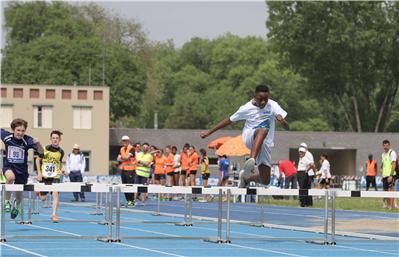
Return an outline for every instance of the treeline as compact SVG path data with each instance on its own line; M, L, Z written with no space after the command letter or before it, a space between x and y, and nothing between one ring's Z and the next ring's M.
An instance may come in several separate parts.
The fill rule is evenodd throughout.
M9 2L5 12L5 25L8 30L7 45L3 53L1 82L50 85L72 85L75 80L80 85L103 86L103 48L105 44L105 70L104 85L110 87L111 122L122 122L124 128L153 128L154 111L159 111L159 128L174 129L204 129L212 127L224 118L231 115L251 98L256 84L267 84L270 88L270 98L277 101L290 115L286 117L294 131L340 131L399 132L399 107L395 98L399 81L398 37L398 2L268 2L269 18L266 24L270 32L267 40L257 37L243 38L227 33L214 39L193 38L179 49L175 47L172 40L165 42L151 42L140 21L123 17L93 3L82 5L73 5L63 2ZM241 129L243 123L232 124L228 129ZM91 77L89 77L89 64L91 64Z

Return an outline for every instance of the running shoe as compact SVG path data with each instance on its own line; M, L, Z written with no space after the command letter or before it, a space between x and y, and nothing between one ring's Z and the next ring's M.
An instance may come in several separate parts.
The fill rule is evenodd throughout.
M204 200L199 200L200 203L206 203L208 201L206 200L202 199Z
M132 201L128 201L128 205L126 206L130 207L134 207L135 206Z
M142 201L141 206L145 206L145 202L143 202Z
M35 193L37 197L38 196L40 195L40 191L36 191Z
M129 202L128 201L122 206L127 207L129 206Z
M10 213L10 215L11 219L15 219L18 215L20 212L20 207L16 207L16 200L14 200L13 205L13 207Z
M178 197L174 197L173 200L176 201L180 200L180 198Z
M151 199L157 200L158 199L156 195L154 195Z
M213 194L209 199L209 200L207 201L212 202L214 198Z
M11 210L11 205L9 201L6 201L5 206L5 212L10 212Z
M251 158L247 160L244 164L244 170L243 177L245 178L249 178L254 169L255 165L255 159L253 158Z
M138 201L134 202L134 206L138 206L138 202L136 202Z
M398 209L399 209L399 206L396 204L393 206Z
M51 215L51 219L53 222L54 223L58 223L58 219L55 215Z
M249 184L250 183L246 183L244 180L244 170L241 170L239 174L239 179L238 188L247 188Z
M227 199L223 199L222 202L227 202Z
M169 201L174 201L174 199L173 198L169 198Z
M382 204L382 208L387 208L386 204L385 203L384 201Z

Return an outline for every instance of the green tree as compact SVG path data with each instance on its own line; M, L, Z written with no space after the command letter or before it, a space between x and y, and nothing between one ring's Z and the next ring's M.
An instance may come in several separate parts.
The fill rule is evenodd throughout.
M372 124L379 129L379 124L384 108L386 107L385 123L389 122L389 114L396 95L398 79L397 65L393 67L392 63L398 63L397 38L397 20L392 19L397 13L397 3L386 2L268 2L269 10L269 17L266 24L270 32L268 36L283 59L304 77L308 79L308 91L316 95L322 95L329 99L333 96L337 99L351 131L355 131L353 124L356 124L358 133L364 130L372 131ZM383 101L374 94L375 89L385 96Z

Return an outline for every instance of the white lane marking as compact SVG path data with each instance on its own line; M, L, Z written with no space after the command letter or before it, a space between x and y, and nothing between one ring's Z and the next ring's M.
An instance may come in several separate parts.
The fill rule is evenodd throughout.
M47 256L39 254L23 249L13 246L10 245L6 243L0 243L0 245L2 245L10 247L15 249L18 250L34 255L42 257L47 257Z
M138 231L151 233L163 235L168 236L177 237L181 237L181 236L169 234L164 233L160 232L158 232L147 230L132 228L120 226L120 228L128 229L130 230L134 230Z
M306 256L300 255L292 254L276 251L269 250L256 248L244 246L239 245L235 244L230 244L230 246L239 247L253 250L257 250L267 252L276 253L284 255L295 256L300 257L304 257Z
M26 224L29 226L35 227L48 230L57 232L76 236L82 236L77 234L76 234L63 231L49 228L38 226L31 224Z
M163 254L168 255L180 257L185 257L182 255L178 255L170 253L154 250L148 248L144 248L135 246L128 245L123 243L117 243L118 245L122 245L124 246L133 248L138 249L145 250L149 251Z
M379 253L388 254L399 256L399 254L397 253L392 253L380 251L372 250L363 249L351 247L344 246L338 245L335 246L338 247L350 249L362 251L373 252Z

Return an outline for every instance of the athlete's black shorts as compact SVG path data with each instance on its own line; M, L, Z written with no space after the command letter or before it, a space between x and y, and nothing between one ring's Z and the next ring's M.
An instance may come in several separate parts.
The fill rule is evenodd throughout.
M190 170L190 174L195 175L196 175L197 171L198 170Z
M204 180L208 180L210 176L210 173L205 173L203 174L202 175L202 179Z
M168 171L167 176L174 176L174 172L169 172Z
M54 183L60 183L60 179L54 178L42 178L42 181L39 183L44 183L46 185L50 185ZM40 195L46 195L49 193L47 192L42 192L41 190ZM51 193L52 195L52 192Z
M326 179L321 179L319 182L319 184L324 185L325 184L326 185L330 185L330 179L328 179L328 183L327 184Z
M383 180L383 189L387 190L389 187L393 187L395 183L395 179L396 179L394 175L392 178L392 179L391 183L388 183L388 178L390 177L384 177Z
M166 179L165 178L165 174L154 174L155 181L156 180Z
M180 173L180 175L187 175L187 170L181 170Z
M369 188L370 183L372 187L376 187L376 180L375 176L366 176L366 187Z

